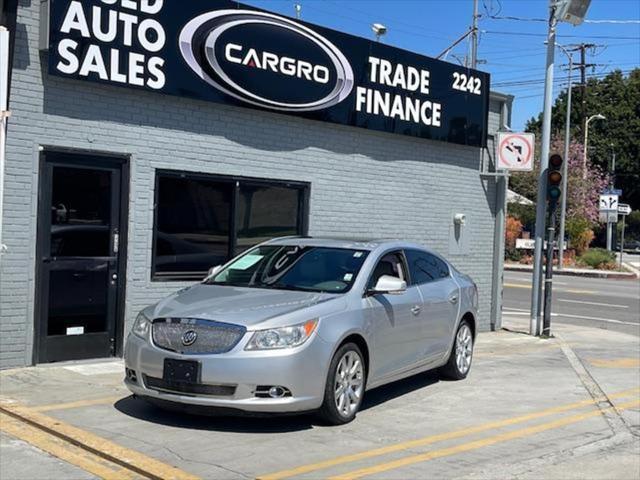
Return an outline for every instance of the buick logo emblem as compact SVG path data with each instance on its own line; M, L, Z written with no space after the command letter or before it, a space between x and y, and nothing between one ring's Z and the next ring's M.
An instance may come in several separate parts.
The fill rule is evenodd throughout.
M189 346L194 344L197 339L197 334L198 333L193 330L189 330L185 332L184 332L182 336L182 344L185 346Z
M245 103L278 111L305 112L321 110L340 103L350 95L354 85L354 76L352 68L344 54L331 42L314 31L292 20L268 13L249 10L220 10L203 14L189 21L180 32L179 45L182 56L191 69L203 80L220 91Z

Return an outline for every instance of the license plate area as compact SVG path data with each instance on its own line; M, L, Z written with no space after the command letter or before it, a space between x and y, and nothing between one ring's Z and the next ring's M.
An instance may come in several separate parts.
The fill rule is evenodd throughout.
M200 383L200 363L196 361L171 359L164 359L163 374L163 380L169 383L181 383L196 384Z

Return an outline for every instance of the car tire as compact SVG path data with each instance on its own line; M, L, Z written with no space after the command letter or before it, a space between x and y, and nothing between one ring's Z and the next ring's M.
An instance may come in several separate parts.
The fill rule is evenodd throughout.
M339 425L351 422L355 417L361 405L366 386L366 367L362 353L359 347L353 343L346 343L338 349L331 361L325 385L324 399L321 407L318 412L320 418L330 425Z
M458 326L449 358L446 364L440 370L441 375L446 378L454 380L460 380L466 378L470 370L473 356L473 352L474 340L472 328L467 320L462 320Z

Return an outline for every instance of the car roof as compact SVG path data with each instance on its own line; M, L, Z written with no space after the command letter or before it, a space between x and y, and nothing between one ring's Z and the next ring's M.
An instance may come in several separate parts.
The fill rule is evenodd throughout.
M283 237L273 239L265 243L273 245L288 245L311 246L330 248L342 248L373 251L374 250L392 248L407 248L425 250L430 250L419 244L393 239L373 239L351 238L342 238L336 237L332 238L320 237L308 237L302 236L300 237Z

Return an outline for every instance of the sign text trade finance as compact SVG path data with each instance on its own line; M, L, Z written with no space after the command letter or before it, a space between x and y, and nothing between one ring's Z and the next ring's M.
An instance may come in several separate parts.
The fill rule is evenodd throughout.
M178 2L165 0L49 0L51 4L49 51L49 72L53 74L233 105L238 105L297 115L312 119L473 146L485 146L489 99L489 75L382 44L224 0Z

